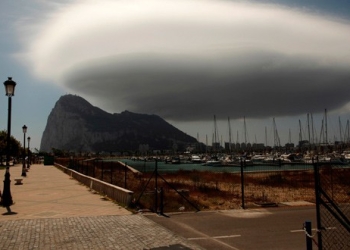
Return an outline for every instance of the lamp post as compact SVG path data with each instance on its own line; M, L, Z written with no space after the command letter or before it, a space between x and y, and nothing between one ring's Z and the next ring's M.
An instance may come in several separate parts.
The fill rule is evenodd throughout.
M21 176L25 177L27 176L26 172L25 157L26 156L25 151L25 137L27 130L27 126L25 125L22 127L24 135L23 142L24 143L23 146L24 144L23 149L23 155L22 164L23 162L22 169L22 174Z
M14 96L15 88L16 84L17 83L12 80L12 77L8 77L8 80L4 82L5 89L6 93L6 96L8 96L8 114L7 135L6 156L6 168L2 198L2 203L1 205L6 208L9 213L11 212L10 207L13 203L12 197L10 189L10 168L9 170L10 164L9 165L10 159L10 151L11 145L10 147L11 125L11 114L12 96Z
M31 162L30 161L30 156L31 158L30 151L30 142L31 138L29 137L27 138L28 144L28 156L27 167L29 170Z

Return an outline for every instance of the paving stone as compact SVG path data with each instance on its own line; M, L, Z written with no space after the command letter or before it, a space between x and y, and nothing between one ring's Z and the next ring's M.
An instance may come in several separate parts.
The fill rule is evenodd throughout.
M35 250L48 249L56 250L87 249L188 249L201 249L200 247L166 229L140 214L134 214L121 206L111 201L105 201L102 196L93 192L53 166L47 166L36 164L31 166L27 176L23 178L23 185L15 185L11 181L11 194L15 204L11 206L12 214L7 214L5 207L0 215L0 249L31 249ZM10 168L11 180L21 175L21 164ZM0 176L4 176L4 170L0 170Z

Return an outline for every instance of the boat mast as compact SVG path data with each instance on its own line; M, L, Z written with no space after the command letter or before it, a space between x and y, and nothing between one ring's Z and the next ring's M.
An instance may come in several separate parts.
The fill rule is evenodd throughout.
M244 128L244 139L245 147L247 142L246 132L246 128L245 115L244 118L244 125L243 123L244 127L243 130Z
M206 153L207 155L208 147L208 137L206 133Z
M303 142L302 141L302 135L301 122L299 118L299 143Z
M223 136L221 134L221 136L220 139L221 137L220 144L221 145L223 145Z
M309 118L310 114L308 112L307 115L307 120L308 134L308 143L309 147L308 147L310 151L311 149L311 140L310 136L311 138L310 129L310 116Z
M276 148L276 139L275 126L275 120L274 119L276 118L273 118L273 129L274 143L274 148Z
M321 140L322 138L322 142L323 144L325 140L324 133L324 119L322 119L322 124L320 134L320 143L321 145Z
M311 122L312 136L312 143L313 145L315 141L314 134L314 130L313 117L311 112Z
M325 141L328 146L328 139L327 124L327 109L325 109Z
M244 134L245 142L245 146L247 146L247 135L246 126L245 115L244 117Z
M340 115L339 117L339 132L340 136L339 141L342 143L343 142L342 129Z
M228 116L228 120L229 134L229 151L231 154L231 130L230 119Z
M345 137L344 140L346 140L346 143L349 143L349 120L347 120L346 125L345 131L348 131L345 133L347 133L346 137L344 136Z
M307 113L307 119L308 133L308 140L310 146L310 126L309 117L309 113Z
M199 140L199 134L197 131L197 143L198 147L197 145L197 149L200 153L202 151Z
M218 138L218 132L216 120L216 116L214 114L214 142L213 147L214 145L214 150L216 151L220 148L217 148L218 144L217 142Z
M214 138L214 133L212 133L212 140L211 138L212 142L212 151L215 151L215 144L216 140Z
M289 127L289 144L291 144L291 129Z
M287 148L286 146L286 150L288 150L289 151L291 147L291 130L289 127L289 139L288 143L289 143Z
M273 118L273 122L274 134L274 141L275 147L278 146L276 147L280 147L280 141L277 128L275 121L275 118Z

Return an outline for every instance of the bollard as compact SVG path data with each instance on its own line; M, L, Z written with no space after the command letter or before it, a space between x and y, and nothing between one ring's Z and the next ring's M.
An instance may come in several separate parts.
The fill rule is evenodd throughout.
M306 244L307 248L305 249L309 250L312 250L312 233L311 222L309 221L305 221L304 228L306 236Z

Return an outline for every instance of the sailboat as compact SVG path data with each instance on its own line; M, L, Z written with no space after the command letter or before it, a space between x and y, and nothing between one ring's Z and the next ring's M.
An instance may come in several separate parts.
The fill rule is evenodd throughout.
M216 117L214 114L214 129L212 147L213 153L214 155L202 165L207 166L221 166L221 162L218 158L216 154L217 154L220 148L220 144L221 143L217 142L218 135L218 131L216 121Z

